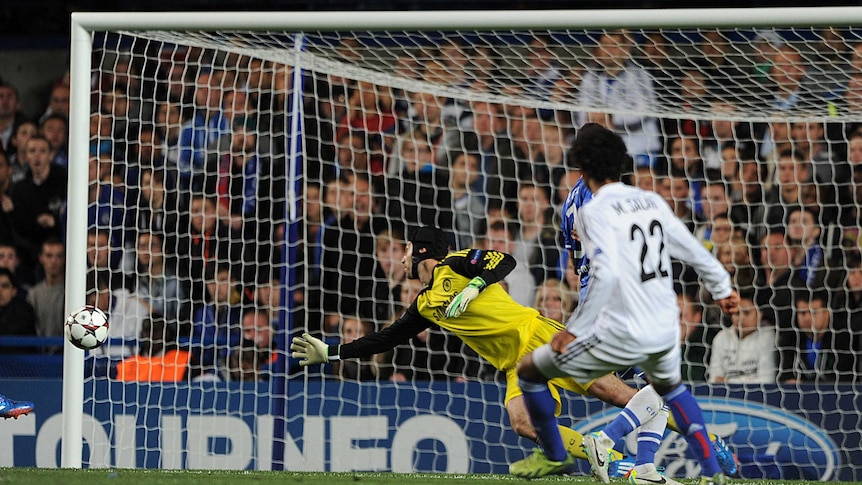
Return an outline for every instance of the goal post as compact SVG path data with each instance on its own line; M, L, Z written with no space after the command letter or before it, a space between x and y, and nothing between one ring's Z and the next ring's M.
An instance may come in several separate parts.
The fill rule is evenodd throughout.
M858 397L862 334L847 287L858 251L862 174L850 159L851 127L862 122L862 104L843 94L854 78L853 50L862 45L862 7L813 8L379 12L247 12L73 13L67 237L67 312L98 292L88 252L105 261L112 298L124 298L123 333L103 351L86 353L65 345L61 466L413 471L502 473L532 445L511 429L503 402L506 378L458 340L434 329L381 358L306 370L288 357L289 338L307 330L331 344L386 327L415 289L398 270L405 236L414 225L438 224L452 234L452 248L495 247L517 254L520 268L505 283L516 301L564 319L578 291L558 238L560 199L573 181L566 151L578 127L589 120L608 124L625 139L635 162L631 181L662 193L709 249L731 251L726 263L738 285L753 290L764 319L776 323L776 362L792 354L797 292L758 281L769 256L761 239L778 227L794 245L787 250L808 293L803 305L810 308L829 278L828 306L848 320L838 333L852 343L835 351L837 379L795 383L789 376L745 383L706 384L713 339L726 324L682 267L673 273L684 313L703 327L684 356L688 379L703 402L709 426L739 452L743 478L861 479L862 427ZM135 303L164 320L179 349L190 353L186 378L175 383L122 381L120 363L162 341L142 336ZM565 395L562 422L586 433L605 425L617 410L589 398ZM658 455L672 476L695 475L694 461L671 433ZM790 181L781 178L783 148L803 158L807 178ZM266 311L271 346L263 355L246 320ZM175 273L164 279L150 256L155 233ZM810 207L819 237L804 230L800 206ZM782 88L797 80L806 84L806 97ZM743 232L742 241L717 238L720 229ZM171 297L162 293L171 277L182 283ZM801 62L808 68L803 78L792 77ZM165 198L154 202L157 185Z

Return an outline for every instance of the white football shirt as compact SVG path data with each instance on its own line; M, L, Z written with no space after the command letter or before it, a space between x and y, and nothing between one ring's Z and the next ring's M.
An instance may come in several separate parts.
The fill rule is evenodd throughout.
M731 292L730 276L719 262L699 243L658 194L619 183L613 183L602 186L590 203L583 206L576 221L579 236L591 265L591 281L582 305L578 307L575 318L570 319L568 329L576 336L591 332L607 346L615 347L623 355L632 353L649 354L666 350L679 342L679 311L672 283L671 257L692 266L699 274L706 288L715 299L728 297ZM612 355L616 350L605 347Z

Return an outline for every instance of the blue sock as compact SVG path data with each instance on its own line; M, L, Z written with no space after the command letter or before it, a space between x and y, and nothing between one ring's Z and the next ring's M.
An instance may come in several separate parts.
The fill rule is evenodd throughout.
M562 461L566 459L568 453L564 446L558 427L558 423L555 415L556 409L556 403L546 383L536 383L519 379L519 384L522 390L526 407L529 413L532 424L538 434L538 442L549 459L555 461Z
M684 384L680 384L663 397L675 419L677 426L685 436L690 448L694 451L702 466L702 475L711 476L721 471L712 449L701 410L696 400Z
M630 433L635 429L641 425L640 421L629 408L624 408L615 418L603 431L615 443L620 439Z
M658 450L666 428L668 414L665 406L655 417L641 424L638 430L637 452L635 466L654 463L656 454Z
M663 435L661 434L650 432L640 432L638 435L636 460L635 461L635 466L651 463L655 463L655 456L659 448Z

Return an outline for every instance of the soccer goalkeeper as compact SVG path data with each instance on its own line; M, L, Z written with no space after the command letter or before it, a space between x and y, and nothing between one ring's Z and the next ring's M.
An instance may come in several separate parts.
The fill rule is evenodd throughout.
M517 362L526 354L551 340L552 336L565 327L560 323L541 316L537 310L517 304L498 283L515 267L516 261L511 255L491 250L467 249L449 254L445 234L437 228L423 227L413 232L402 260L409 277L420 280L425 287L401 318L385 329L347 344L331 346L308 334L295 338L291 346L293 357L301 359L299 363L304 366L329 362L342 359L364 357L384 352L406 342L428 327L436 326L450 331L508 377L505 404L514 432L535 442L537 435L530 422L515 370ZM619 407L625 406L636 392L613 374L609 374L582 385L569 378L551 380L557 415L561 407L558 387L593 396ZM560 426L569 454L566 466L555 473L566 473L575 470L574 457L587 459L581 446L583 436L574 430ZM653 413L660 408L660 400L653 408Z

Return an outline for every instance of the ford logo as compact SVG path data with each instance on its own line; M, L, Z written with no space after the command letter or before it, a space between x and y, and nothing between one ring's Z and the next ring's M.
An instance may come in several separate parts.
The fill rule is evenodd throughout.
M841 460L837 445L824 430L794 414L777 407L729 398L712 398L698 397L709 431L722 437L736 454L739 462L739 475L744 478L761 479L811 480L826 481L836 479ZM681 435L668 430L656 456L656 463L665 466L667 475L679 477L696 477L700 475L700 466L688 448L687 442ZM617 416L619 409L611 409L590 416L573 428L584 434L604 428ZM624 448L616 447L632 457L636 454L637 440L635 432L625 438Z

